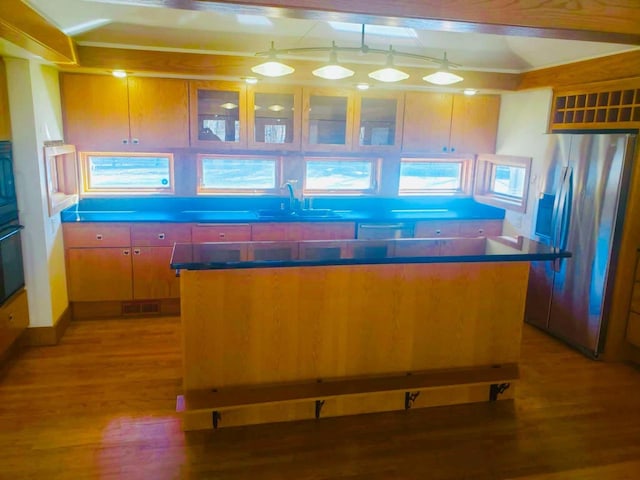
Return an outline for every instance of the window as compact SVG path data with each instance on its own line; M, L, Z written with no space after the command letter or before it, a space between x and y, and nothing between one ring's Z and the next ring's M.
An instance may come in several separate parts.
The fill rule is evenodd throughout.
M92 194L108 194L112 193L143 194L155 193L162 194L174 194L174 160L172 154L162 153L108 153L82 153L82 160L84 187L84 192Z
M277 192L281 183L281 157L232 155L215 155L201 154L197 156L198 180L198 194L217 193L260 193Z
M477 172L475 186L475 197L480 201L507 209L524 212L526 208L530 172L532 159L528 157L522 157L498 155L479 155L477 163Z
M400 164L399 188L398 193L402 195L471 195L472 159L406 158L402 158Z
M377 187L380 159L344 158L317 158L305 157L304 188L305 193L322 193L345 194L374 193Z
M45 146L44 150L45 170L47 182L47 192L49 215L51 216L73 204L78 202L78 188L77 169L76 148L72 145L61 145Z

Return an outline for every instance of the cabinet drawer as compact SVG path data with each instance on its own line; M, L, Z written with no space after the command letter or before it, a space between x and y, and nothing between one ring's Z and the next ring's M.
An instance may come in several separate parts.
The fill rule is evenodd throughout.
M454 221L424 220L416 222L414 233L414 236L419 238L440 237L456 237L460 236L460 221Z
M297 223L259 223L251 226L251 241L291 241L300 239L300 225Z
M314 223L302 224L300 228L300 238L303 240L328 240L355 239L355 223L350 222L346 223L339 222L335 223L331 222L322 222L320 223Z
M64 242L66 248L99 247L130 247L130 228L128 225L109 223L64 223L63 228Z
M29 317L26 291L22 290L4 305L0 309L0 353L4 352L11 345L24 329L26 329L29 323Z
M464 221L460 221L460 236L463 237L490 236L498 236L502 234L502 220L468 220Z
M244 241L251 241L251 226L247 224L236 224L232 225L226 224L200 224L192 227L191 231L192 243L213 242Z
M640 314L632 312L629 314L626 335L627 341L636 346L640 348Z
M133 246L173 246L174 243L191 243L191 225L181 224L151 223L149 224L135 224L131 226L131 242Z

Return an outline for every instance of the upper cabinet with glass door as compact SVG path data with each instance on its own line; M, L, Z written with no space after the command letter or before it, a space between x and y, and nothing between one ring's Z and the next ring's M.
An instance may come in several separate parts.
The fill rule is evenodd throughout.
M355 150L399 150L402 142L402 123L404 108L404 94L400 92L378 92L357 95L355 106L355 123L353 143Z
M248 96L248 148L283 150L296 150L300 148L301 116L301 89L296 87L261 86L249 87Z
M208 81L191 81L190 85L191 125L191 145L196 146L214 148L247 148L246 94L245 85L228 82Z
M303 98L302 146L305 150L328 151L342 151L351 150L353 134L353 113L354 93L348 90L321 88L305 88Z

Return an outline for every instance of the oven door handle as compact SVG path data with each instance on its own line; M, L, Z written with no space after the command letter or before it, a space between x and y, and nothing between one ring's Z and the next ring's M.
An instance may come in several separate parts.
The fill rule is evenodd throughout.
M15 226L8 227L0 231L0 242L1 242L15 235L21 231L25 227L21 225L17 225ZM8 233L3 233L8 230L9 230Z

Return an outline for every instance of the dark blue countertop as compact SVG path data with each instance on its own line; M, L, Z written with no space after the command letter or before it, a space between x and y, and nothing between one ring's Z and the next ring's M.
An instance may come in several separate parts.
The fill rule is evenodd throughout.
M77 205L67 208L61 212L61 222L137 222L210 223L285 222L352 221L393 222L435 219L504 219L504 210L478 203L469 198L429 197L394 198L364 197L347 198L325 197L312 199L310 208L289 216L282 208L288 199L281 197L220 197L214 198L150 198L84 199Z
M344 265L420 263L506 262L543 261L572 257L570 252L555 250L548 246L523 237L480 237L476 238L371 240L273 242L224 242L174 245L170 268L192 270L233 269ZM251 250L262 252L262 260L248 260Z

